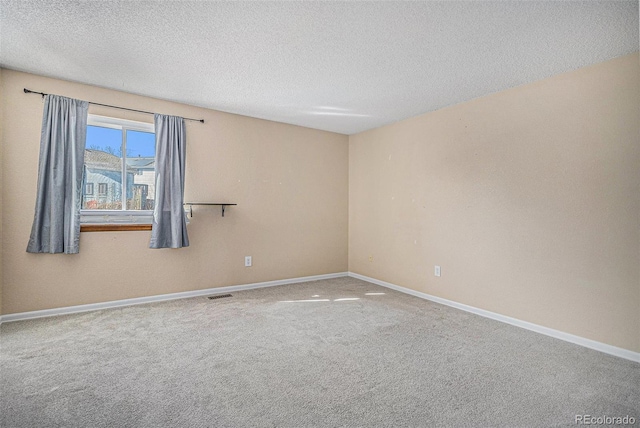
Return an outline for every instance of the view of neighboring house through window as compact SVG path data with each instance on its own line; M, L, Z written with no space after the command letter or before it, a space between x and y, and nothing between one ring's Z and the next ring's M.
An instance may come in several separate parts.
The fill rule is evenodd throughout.
M82 208L85 216L106 215L114 216L134 214L154 210L155 180L155 138L153 124L129 121L93 115L89 115L88 121L85 154L84 177L84 188Z

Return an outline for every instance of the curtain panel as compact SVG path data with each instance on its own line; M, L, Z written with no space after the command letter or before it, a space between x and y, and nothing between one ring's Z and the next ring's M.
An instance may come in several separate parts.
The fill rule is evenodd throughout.
M156 155L155 159L156 171L155 204L153 216L150 248L175 248L188 247L189 243L186 224L186 216L184 210L184 180L185 176L186 136L184 119L180 117L155 114Z
M62 253L73 254L79 252L80 222L84 157L87 124L88 102L48 94L45 98L41 134L36 202L33 224L27 250L31 253Z

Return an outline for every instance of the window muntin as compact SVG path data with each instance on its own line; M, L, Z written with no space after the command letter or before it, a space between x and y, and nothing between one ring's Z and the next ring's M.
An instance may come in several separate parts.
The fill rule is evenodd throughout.
M151 223L155 194L155 137L153 124L137 122L93 115L89 115L88 121L84 171L84 190L81 214L81 224L123 223Z

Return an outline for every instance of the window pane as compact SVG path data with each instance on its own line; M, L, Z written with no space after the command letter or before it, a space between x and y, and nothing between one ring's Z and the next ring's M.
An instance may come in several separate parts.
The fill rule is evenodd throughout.
M127 130L127 148L126 152L127 176L127 209L132 210L154 210L155 186L155 134L146 132Z
M87 133L85 155L85 192L82 205L82 209L122 209L122 131L115 129L93 126L87 126Z

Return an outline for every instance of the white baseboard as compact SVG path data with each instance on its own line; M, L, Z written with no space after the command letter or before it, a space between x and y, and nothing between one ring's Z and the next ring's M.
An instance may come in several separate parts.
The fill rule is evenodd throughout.
M349 271L348 276L418 297L488 318L539 333L608 354L629 360L640 363L640 353L599 342L521 320L449 300L417 291L380 280L355 273Z
M8 322L61 315L106 309L142 304L210 295L227 293L259 288L269 287L288 284L321 280L348 276L347 272L336 273L311 276L255 283L222 287L212 288L167 294L135 298L113 301L58 308L2 315L0 318L1 322Z
M136 298L82 305L10 314L0 315L0 323L69 314L135 305L202 296L217 294L296 283L343 277L348 276L421 298L512 325L612 355L640 363L640 353L617 347L535 324L428 294L369 277L351 272L335 273L247 284L214 288Z

